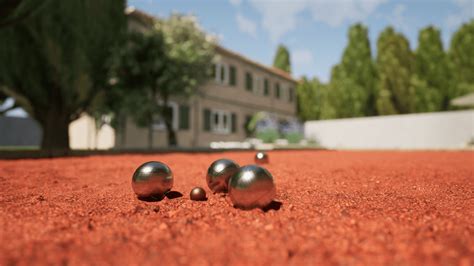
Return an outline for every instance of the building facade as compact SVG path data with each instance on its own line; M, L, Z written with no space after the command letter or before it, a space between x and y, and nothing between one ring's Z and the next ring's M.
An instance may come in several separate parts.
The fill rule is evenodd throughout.
M243 141L247 136L245 126L250 118L257 112L264 111L283 123L296 119L296 89L297 81L285 72L271 67L265 66L223 47L217 45L214 66L214 78L204 85L198 88L193 96L186 98L172 98L170 105L173 111L173 125L177 134L178 145L184 147L208 147L211 142L218 141ZM137 127L131 119L127 119L126 127L116 133L116 148L144 148L148 146L147 134L149 129ZM151 16L136 10L128 11L129 19L129 26L131 30L145 31L153 20ZM153 124L154 132L153 147L160 147L167 146L166 129L163 122L159 120Z

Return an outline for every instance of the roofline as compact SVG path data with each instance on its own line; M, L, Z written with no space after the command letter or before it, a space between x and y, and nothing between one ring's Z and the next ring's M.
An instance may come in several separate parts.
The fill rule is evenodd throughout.
M218 44L217 43L216 48L217 51L239 59L255 66L271 73L289 81L297 83L299 82L288 73L284 71L277 68L268 66L260 63L245 56L233 51Z
M250 64L273 74L279 77L287 80L293 82L298 83L298 80L292 77L291 74L277 68L265 65L249 58L236 52L224 47L220 44L216 44L216 50L221 53L228 55L246 62ZM141 20L139 21L146 24L151 24L157 18L145 12L140 10L133 7L127 7L125 11L126 15L135 17Z

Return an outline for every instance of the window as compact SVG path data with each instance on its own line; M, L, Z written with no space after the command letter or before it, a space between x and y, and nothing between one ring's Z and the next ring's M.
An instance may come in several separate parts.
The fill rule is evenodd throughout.
M231 121L231 113L226 111L218 110L212 110L211 113L212 120L211 121L211 130L214 132L227 134L231 132L231 124L230 119Z
M237 71L235 66L231 65L229 68L230 75L229 80L229 84L232 86L237 86Z
M246 73L246 90L248 91L252 91L253 89L253 78L251 73L247 72Z
M280 99L281 90L280 85L278 82L276 83L275 84L275 97L278 99Z
M168 103L168 108L167 112L171 117L172 125L175 130L178 129L178 106L175 102L172 102ZM159 115L160 116L156 116L153 120L153 130L165 130L166 128L165 120L164 120L163 116ZM161 103L158 104L161 105Z
M237 130L237 118L236 114L228 111L220 110L216 110L204 109L203 112L204 117L203 121L204 131L224 134L235 133Z
M288 87L289 99L288 97L289 102L293 102L294 100L294 89L290 87L289 89Z
M269 82L267 78L264 79L264 83L263 94L266 96L270 95L269 94Z
M189 106L185 105L180 105L179 108L179 129L182 130L187 130L190 128L189 117L190 110Z
M229 82L229 66L223 63L216 63L215 66L214 71L214 75L216 83L223 84L228 84Z

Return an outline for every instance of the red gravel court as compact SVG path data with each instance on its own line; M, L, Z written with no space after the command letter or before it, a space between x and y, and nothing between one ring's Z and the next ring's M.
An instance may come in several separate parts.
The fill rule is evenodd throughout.
M129 265L316 265L474 265L474 152L369 152L327 151L275 151L269 153L270 163L267 167L276 179L278 203L273 204L269 210L242 211L231 207L226 196L210 195L208 201L196 202L188 200L191 187L202 186L209 192L205 182L205 173L212 160L224 157L232 159L243 165L253 163L253 152L184 154L99 156L68 158L20 160L0 160L0 265L58 264ZM167 163L175 173L175 183L172 196L158 202L145 202L137 200L131 189L131 176L136 167L148 160L157 160Z

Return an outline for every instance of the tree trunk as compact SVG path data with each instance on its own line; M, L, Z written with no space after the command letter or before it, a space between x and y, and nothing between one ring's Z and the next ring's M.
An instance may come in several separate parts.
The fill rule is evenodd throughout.
M70 150L69 143L69 125L70 121L68 115L58 112L50 111L47 116L39 120L42 126L43 132L42 140L41 145L41 149L46 151L50 153L66 153Z
M173 123L172 122L173 118L172 116L172 112L168 105L168 97L167 95L163 97L162 115L164 119L167 131L168 146L172 146L173 147L178 145L177 140L176 133L173 127Z

